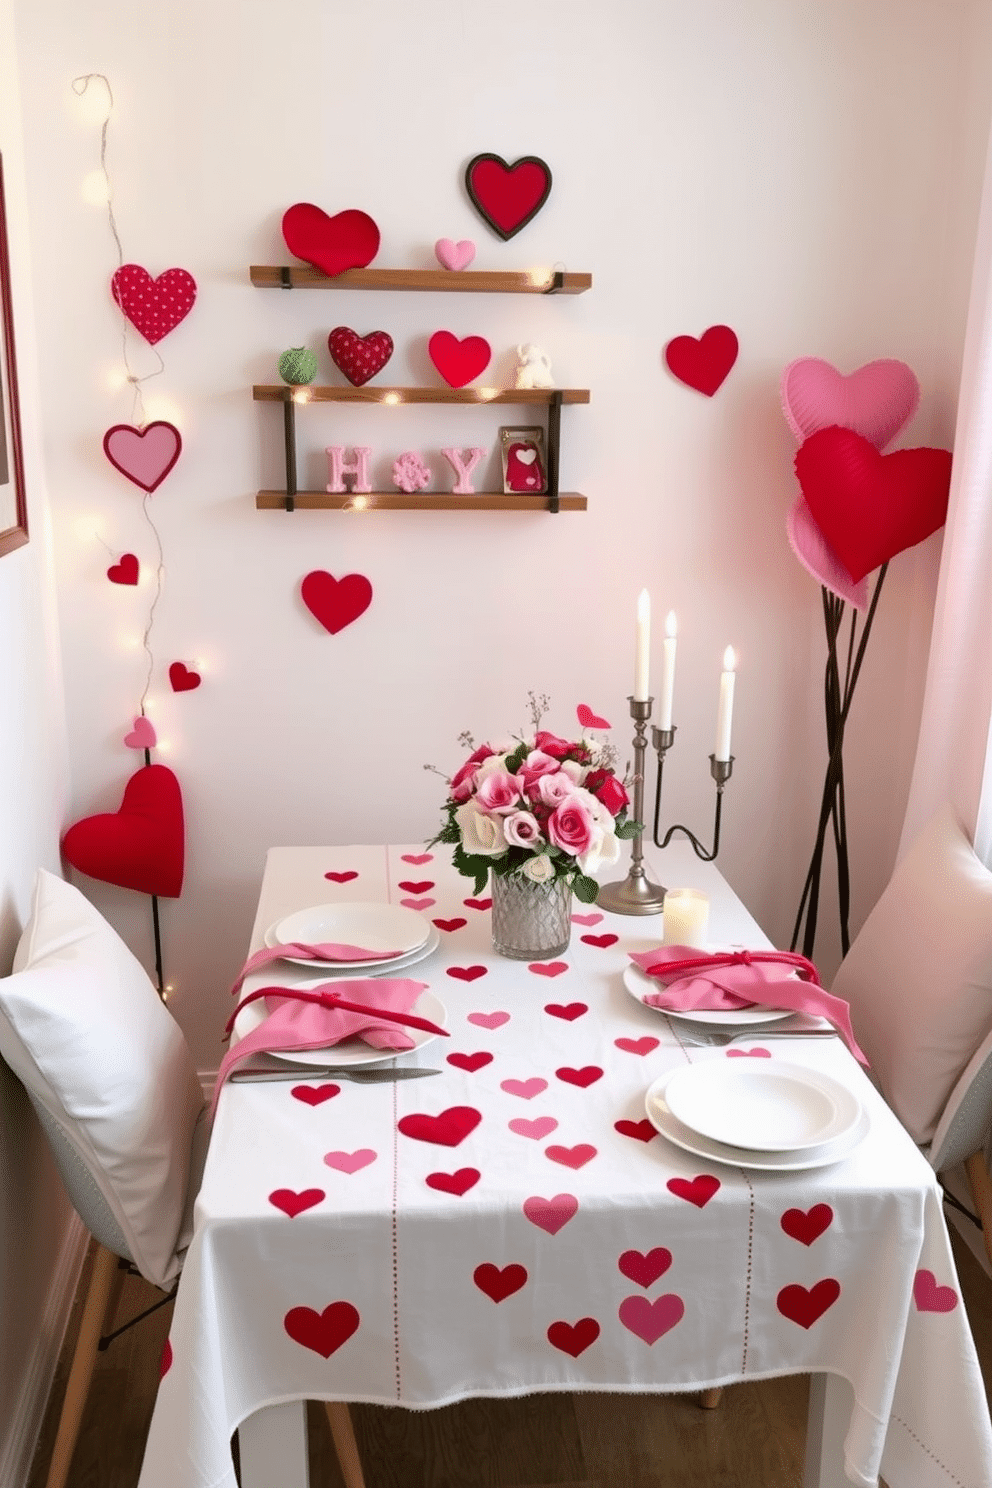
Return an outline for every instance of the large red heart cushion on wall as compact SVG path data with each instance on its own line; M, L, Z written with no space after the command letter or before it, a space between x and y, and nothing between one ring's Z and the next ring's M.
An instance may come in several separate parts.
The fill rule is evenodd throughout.
M98 814L81 820L66 830L61 847L66 860L77 870L99 880L150 895L178 897L182 888L184 868L184 817L182 796L178 780L169 768L155 763L141 768L128 780L118 812Z
M808 506L827 543L856 582L905 549L917 544L939 529L946 520L952 461L951 451L929 448L902 450L882 456L864 436L839 426L831 426L809 435L795 456L795 469Z

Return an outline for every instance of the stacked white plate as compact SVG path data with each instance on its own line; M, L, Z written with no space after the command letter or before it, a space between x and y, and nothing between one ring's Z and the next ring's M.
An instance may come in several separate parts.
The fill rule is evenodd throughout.
M766 1060L709 1060L668 1072L648 1088L645 1113L661 1134L682 1149L721 1163L773 1171L792 1171L825 1166L845 1158L868 1135L868 1116L854 1092L840 1080L817 1069L776 1059Z
M440 945L439 932L424 916L406 907L382 903L356 901L322 904L298 911L276 922L265 931L264 942L269 949L301 943L312 944L329 942L356 946L378 954L367 960L320 962L286 955L285 959L298 965L322 967L324 981L332 976L352 976L357 970L369 974L391 974L430 956ZM382 952L394 952L385 958Z

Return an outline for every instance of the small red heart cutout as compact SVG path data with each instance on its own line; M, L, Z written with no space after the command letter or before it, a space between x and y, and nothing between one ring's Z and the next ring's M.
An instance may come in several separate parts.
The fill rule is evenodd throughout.
M184 817L181 790L176 776L164 765L153 764L142 767L128 780L118 812L94 815L70 826L61 843L66 860L79 871L102 881L150 895L178 897L182 889L184 866Z
M576 1359L600 1336L600 1326L595 1319L587 1317L579 1320L573 1325L563 1321L557 1321L548 1328L547 1335L550 1343L556 1348Z
M340 1093L340 1086L332 1083L318 1086L302 1085L294 1086L291 1091L292 1097L299 1101L312 1107L317 1107Z
M269 1202L292 1218L322 1202L326 1197L326 1192L318 1187L297 1192L291 1189L278 1189L269 1194Z
M494 1030L502 1026L510 1020L511 1014L505 1011L497 1011L490 1013L474 1012L467 1015L467 1021L478 1026L484 1027L490 1030Z
M605 719L595 714L586 704L582 703L577 706L577 716L579 724L584 728L609 730L612 725Z
M173 1351L170 1340L166 1338L160 1359L159 1374L161 1379L167 1374L173 1363Z
M427 1175L425 1179L426 1184L436 1190L448 1193L457 1196L462 1196L472 1188L479 1180L481 1176L480 1171L473 1168L467 1167L458 1170L451 1174L437 1172Z
M673 1194L702 1209L721 1187L720 1181L711 1175L699 1175L692 1179L675 1178L668 1180L667 1187Z
M139 560L134 554L124 552L118 562L107 569L107 577L111 582L121 585L137 585L140 571Z
M401 854L401 860L415 866L419 866L424 864L433 860L434 855L430 853L420 853L418 854Z
M466 906L481 911L490 909L492 905L492 898L466 898L463 902Z
M338 871L331 870L324 873L325 879L338 884L346 883L355 880L359 875L356 870Z
M550 192L552 181L551 171L546 162L535 156L520 157L511 164L496 154L485 152L474 157L467 165L465 177L466 189L471 201L486 223L506 242L534 217L544 204Z
M746 1050L735 1048L726 1050L726 1056L730 1058L755 1057L764 1058L772 1058L771 1051L763 1047L755 1047Z
M398 1128L403 1134L420 1141L452 1147L459 1145L482 1121L481 1113L473 1108L465 1106L453 1106L435 1116L418 1114L402 1117L398 1123Z
M580 937L582 942L593 947L602 948L608 948L615 944L619 939L618 935L611 933L595 935L586 934Z
M625 1298L620 1304L618 1315L622 1325L651 1346L681 1320L685 1312L684 1302L676 1293L662 1295L654 1300L638 1295Z
M557 961L550 962L536 962L528 964L528 970L537 975L547 978L554 978L569 970L568 963Z
M588 1006L581 1002L574 1002L566 1005L554 1004L546 1004L543 1010L550 1015L567 1022L573 1022L588 1012Z
M638 1039L622 1037L614 1040L615 1046L623 1051L642 1056L646 1055L659 1046L660 1040L651 1036L644 1036Z
M615 1130L622 1135L647 1143L654 1139L658 1134L656 1129L647 1118L636 1122L628 1119L623 1119L614 1123Z
M716 325L708 328L699 339L686 335L675 337L665 348L665 359L670 371L678 380L708 396L712 396L724 382L738 357L738 338L730 326Z
M525 1200L522 1207L525 1217L534 1225L552 1236L558 1233L574 1216L578 1211L579 1205L578 1200L574 1195L563 1193L548 1199L538 1196L531 1196Z
M355 1333L360 1323L360 1315L353 1305L343 1300L331 1304L320 1313L309 1307L294 1307L284 1316L284 1330L294 1341L327 1359Z
M357 209L348 209L331 216L315 205L308 203L297 203L285 211L282 220L282 233L288 249L294 256L319 268L331 278L352 268L366 267L374 258L380 247L380 234L377 225L369 215Z
M462 388L483 372L491 360L491 347L483 337L470 336L460 340L447 330L441 330L432 335L428 344L428 353L432 362L445 381L453 388Z
M480 1051L472 1054L454 1053L447 1056L447 1062L453 1066L469 1073L473 1073L491 1063L494 1057L490 1052Z
M825 1278L809 1289L797 1284L787 1286L779 1292L776 1302L779 1311L786 1317L805 1329L811 1327L836 1301L842 1291L839 1282L833 1278Z
M127 319L150 344L154 345L179 324L191 310L196 297L196 283L192 276L183 268L170 268L154 279L141 265L124 264L112 275L111 288L113 297Z
M337 634L358 619L369 607L373 595L372 584L363 574L347 574L340 581L324 570L316 570L307 574L301 582L301 596L305 605L324 628L331 634Z
M517 1292L526 1284L528 1274L524 1266L517 1264L509 1264L501 1269L490 1262L478 1266L473 1273L473 1279L477 1287L494 1302L498 1303Z
M808 1211L797 1208L791 1208L782 1215L780 1222L782 1230L792 1238L807 1246L811 1245L831 1225L834 1215L832 1207L825 1203L814 1204Z
M453 932L463 927L467 924L467 920L463 918L443 919L436 918L432 922L437 928L446 932Z
M338 326L329 333L328 346L332 360L352 385L363 386L386 365L393 353L394 345L392 338L384 331L373 331L362 337L347 326Z
M957 1306L957 1294L952 1287L939 1285L933 1272L922 1268L916 1274L914 1280L914 1301L918 1311L945 1313L952 1311Z
M564 1067L558 1068L555 1072L557 1078L566 1083L585 1089L603 1077L604 1072L601 1067L591 1065L580 1068Z
M618 1266L621 1273L645 1288L651 1287L672 1265L672 1254L666 1247L656 1247L646 1254L634 1249L626 1251L619 1257Z
M435 887L434 881L428 880L421 881L400 881L398 885L400 889L413 894L423 894Z
M446 974L454 979L466 982L472 982L487 974L487 968L481 964L467 967L451 967L446 969Z
M597 1156L597 1149L594 1145L581 1143L570 1147L554 1144L545 1149L545 1154L550 1160L576 1170L584 1166Z
M104 451L111 464L128 479L148 493L154 492L174 467L182 451L182 440L179 431L169 422L158 420L140 428L126 424L113 425L106 433L103 440Z
M180 660L171 664L169 668L169 674L170 684L174 692L182 692L194 690L200 686L202 680L200 674L189 668Z

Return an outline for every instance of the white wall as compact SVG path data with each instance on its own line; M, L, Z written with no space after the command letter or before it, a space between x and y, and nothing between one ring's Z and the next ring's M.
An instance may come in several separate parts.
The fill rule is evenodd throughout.
M73 781L68 820L115 807L137 758L121 746L144 687L145 658L132 644L147 620L150 593L107 583L108 550L155 558L138 491L109 468L100 449L105 428L133 417L130 393L120 387L121 327L107 287L117 261L105 211L85 204L80 185L99 163L99 132L69 87L76 74L105 72L116 96L107 154L124 257L153 271L184 265L200 284L193 315L159 346L166 371L147 387L147 416L173 417L186 440L182 461L149 503L162 536L168 574L155 618L149 710L186 794L189 867L182 899L162 904L167 974L202 1067L216 1064L229 984L245 950L265 850L271 843L425 839L439 822L441 783L421 766L457 767L461 729L483 737L525 723L528 688L552 694L551 726L567 729L581 700L610 717L626 754L636 593L648 586L659 623L670 607L679 613L678 742L668 762L664 816L709 830L713 794L709 777L720 655L731 641L741 658L721 866L772 937L787 944L811 841L823 768L821 596L785 542L794 448L778 405L779 371L796 355L822 355L846 372L879 355L905 358L921 377L923 405L904 443L950 442L970 263L992 91L987 8L928 0L708 0L548 0L500 5L303 0L283 15L261 0L211 0L158 17L107 1L17 0L47 461L53 497ZM499 380L511 380L514 343L531 338L547 347L561 383L592 389L592 404L563 414L563 486L589 495L586 516L258 514L253 493L280 479L279 410L252 404L251 383L272 380L282 348L312 344L330 381L325 335L339 324L389 330L398 345L386 381L425 381L424 340L437 327L489 337ZM895 855L917 722L940 539L893 563L852 722L847 758L856 924L878 894ZM593 292L575 299L260 291L248 284L248 264L286 262L279 218L297 200L368 210L382 227L381 266L430 265L436 237L475 238L478 268L561 263L594 274ZM458 409L346 410L325 405L300 417L304 484L322 483L324 444L372 444L380 483L400 450L494 442L500 414ZM501 244L476 217L460 185L465 162L481 150L545 157L556 179L548 206L511 244ZM661 364L667 339L730 322L741 341L739 365L713 401L674 383ZM367 616L335 638L321 632L299 602L298 581L311 568L368 574L376 594ZM148 901L86 880L83 885L151 964ZM165 672L172 659L202 662L202 688L173 696ZM153 370L155 354L131 336L135 370ZM829 900L823 969L837 963Z

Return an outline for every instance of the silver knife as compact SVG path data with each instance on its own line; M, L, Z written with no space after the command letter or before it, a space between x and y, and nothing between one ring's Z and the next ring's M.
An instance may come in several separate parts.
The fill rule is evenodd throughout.
M302 1083L319 1079L337 1079L367 1084L392 1082L440 1074L442 1070L408 1067L393 1069L370 1068L328 1069L253 1069L233 1071L229 1078L232 1083L247 1083L291 1081Z

